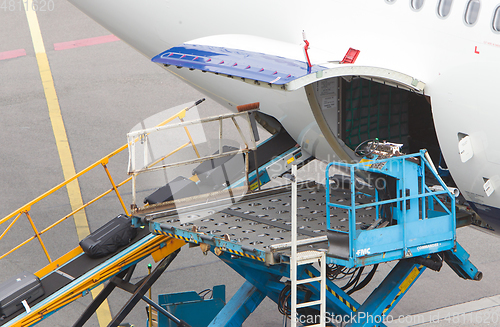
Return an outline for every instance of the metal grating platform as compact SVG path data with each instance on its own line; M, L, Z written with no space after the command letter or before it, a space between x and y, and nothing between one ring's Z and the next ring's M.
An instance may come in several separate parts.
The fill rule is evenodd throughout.
M214 203L205 203L188 207L147 214L141 217L143 222L148 221L152 230L156 232L162 231L170 235L177 235L184 240L202 244L206 240L218 240L228 244L221 246L223 250L235 245L237 249L241 247L244 251L260 254L263 259L266 253L280 253L288 257L291 249L285 245L279 245L290 241L291 217L290 208L291 200L291 192L290 187L286 186L253 193L245 196L239 201L231 205ZM312 244L303 245L299 246L299 251L310 249L327 248L325 194L324 185L311 182L299 184L298 196L299 200L298 211L298 242L308 239L322 237ZM348 215L345 209L332 210L332 228L348 231ZM358 228L367 228L376 220L374 208L370 208L357 216ZM340 202L349 202L350 192L343 190L332 190L333 198ZM356 197L360 204L373 202L373 198L364 194L360 194ZM195 237L201 233L203 237ZM178 209L182 214L178 214Z

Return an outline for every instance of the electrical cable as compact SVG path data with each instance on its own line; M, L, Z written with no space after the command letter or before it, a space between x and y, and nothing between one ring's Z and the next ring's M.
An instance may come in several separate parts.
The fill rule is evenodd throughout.
M364 267L360 267L357 272L357 273L352 275L348 283L342 287L340 288L344 291L347 291L349 288L354 287L356 286L359 281L361 275L364 269Z
M352 275L356 272L357 268L346 268L346 267L333 264L330 264L326 266L327 272L327 278L331 280L342 279L348 276Z
M281 314L289 318L291 313L288 307L288 299L290 298L291 292L291 287L290 283L287 283L282 290L279 295L278 302L278 309Z
M350 295L355 292L362 289L363 288L371 281L378 267L378 264L375 264L372 268L372 269L363 280L362 282L357 285L347 292L348 295Z
M290 308L288 303L291 296L291 283L289 282L288 281L280 293L278 299L278 309L281 314L286 316L286 317L290 318L291 312L291 308ZM312 292L306 287L302 285L298 285L297 289L297 293L300 292L306 293L304 295L304 301L307 302L309 301L312 295Z

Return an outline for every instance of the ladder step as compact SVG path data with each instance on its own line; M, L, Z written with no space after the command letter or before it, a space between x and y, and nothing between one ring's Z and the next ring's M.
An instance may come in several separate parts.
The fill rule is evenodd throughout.
M311 250L309 251L305 251L297 253L297 265L312 263L322 258L322 252L318 251Z
M297 305L296 307L299 308L307 307L311 306L320 305L322 304L322 302L321 300L318 300L314 301L306 302L298 304Z
M301 279L297 280L297 285L302 284L310 283L313 282L317 281L319 282L321 281L321 277L312 277L314 278Z
M323 236L310 238L298 240L297 242L297 246L301 246L306 245L322 242L324 242L328 241L327 236L325 235ZM278 251L286 249L291 248L292 244L291 242L286 242L284 243L276 244L268 246L274 251Z

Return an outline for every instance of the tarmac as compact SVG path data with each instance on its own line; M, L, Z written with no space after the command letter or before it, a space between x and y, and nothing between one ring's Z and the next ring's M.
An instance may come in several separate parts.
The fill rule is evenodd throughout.
M75 171L79 171L126 143L126 135L134 125L158 112L205 97L124 43L65 1L51 0L45 11L37 10L37 16L68 141L56 140L37 60L25 11L20 4L0 8L0 137L2 141L0 161L0 218L7 215L64 180L63 166L58 149L61 144L69 146ZM471 254L471 261L485 274L481 282L463 280L445 265L440 273L427 270L392 311L389 326L467 326L500 325L500 285L499 281L500 239L470 226L458 230L458 241ZM205 256L199 248L184 247L172 264L153 287L153 299L159 294L191 290L200 291L221 284L226 284L227 300L233 295L245 280L211 253ZM0 260L0 282L24 270L35 272L49 262L35 239L27 246ZM32 208L30 214L40 230L71 211L68 193L64 189ZM78 237L73 219L69 219L42 236L52 259L56 258L78 245ZM91 232L123 211L117 198L109 194L96 206L85 210ZM41 322L38 326L70 326L75 322L92 299L87 295ZM266 299L245 322L244 326L283 326L283 318L274 302ZM0 253L4 253L33 234L28 220L22 216L0 242ZM85 201L110 187L102 169L80 181L81 194ZM380 266L372 283L352 296L359 301L364 300L396 263L391 262ZM127 153L116 157L109 167L113 178L124 180L127 176ZM146 303L140 303L124 321L136 326L146 326ZM117 290L109 298L110 314L116 314L128 299L127 293ZM208 99L199 108L200 115L209 116L229 112L214 101ZM313 161L303 171L303 179L316 176L323 165ZM138 265L133 282L147 274L147 263L155 264L150 258ZM130 186L124 186L125 203L131 202ZM95 315L86 325L100 326Z

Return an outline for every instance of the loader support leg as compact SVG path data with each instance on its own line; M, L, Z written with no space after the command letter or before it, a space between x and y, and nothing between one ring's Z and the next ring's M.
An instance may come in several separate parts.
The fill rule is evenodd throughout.
M213 320L208 327L221 326L241 326L245 320L258 306L266 296L266 294L260 291L257 287L253 286L250 282L246 281Z
M163 259L159 265L155 269L142 283L137 289L132 296L116 316L112 320L108 325L108 327L117 327L130 312L141 299L148 290L156 281L167 268L177 255L180 249Z
M424 271L426 267L416 264L410 260L401 260L392 270L382 283L377 287L360 307L347 326L357 327L380 326L385 326L383 322L392 309L401 299L407 291Z

